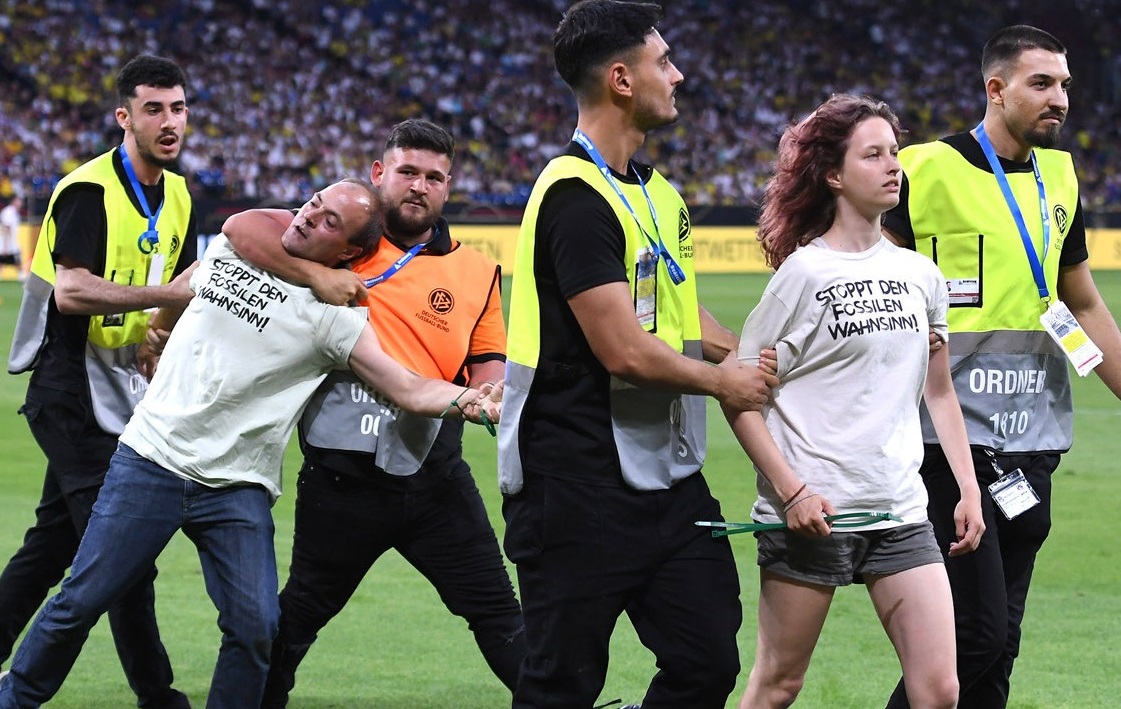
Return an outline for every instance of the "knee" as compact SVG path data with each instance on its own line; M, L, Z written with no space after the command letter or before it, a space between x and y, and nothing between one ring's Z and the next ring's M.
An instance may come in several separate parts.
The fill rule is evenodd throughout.
M78 630L89 630L103 614L110 613L110 621L116 621L121 614L120 602L112 603L106 598L64 587L62 591L49 599L42 612L40 623L44 630L66 633Z
M699 687L703 690L703 694L707 695L728 697L734 689L736 681L740 670L740 666L738 662L710 666L697 673Z
M67 604L58 604L52 598L35 619L29 632L36 632L54 641L61 642L68 638L83 634L87 634L97 621L98 615Z
M972 623L963 628L959 622L957 637L957 652L960 663L965 667L980 667L987 668L999 659L1005 651L1008 635L1007 615L1001 615Z
M263 659L264 665L268 664L272 655L273 645L278 632L279 624L279 612L264 615L255 622L246 624L243 629L240 641L248 650L252 656Z
M779 661L775 658L757 654L755 663L750 671L746 691L739 705L740 709L755 709L759 707L772 708L776 707L785 708L794 704L804 686L806 664L787 664Z
M273 643L279 632L280 618L280 609L274 598L272 603L266 603L261 606L258 620L254 625L253 631L255 639L263 642L265 647L270 651Z
M711 653L701 656L676 655L672 657L659 658L659 666L666 674L680 682L694 687L698 696L720 696L727 697L733 690L741 668L737 652Z
M935 695L933 698L932 706L942 709L954 709L957 705L960 691L958 679L955 673L941 679L941 680L935 688Z
M910 696L912 691L908 690L910 705L916 709L953 709L957 706L959 694L959 683L955 673L950 673L933 678L914 691L917 696Z
M271 652L272 645L278 633L280 612L274 595L270 602L263 599L251 608L234 609L230 612L221 612L219 618L219 626L225 636L240 645L251 649L256 654L262 654L267 658Z
M477 613L453 613L467 620L469 630L473 633L480 644L495 646L505 645L524 632L524 623L520 608L515 602L512 606L506 605L500 609L485 614Z
M741 670L741 665L737 653L731 653L719 658L711 658L707 664L707 685L721 692L726 696L732 692Z
M289 645L309 646L317 640L318 633L336 613L326 609L326 604L303 592L292 592L287 586L280 594L278 599L279 615L279 627L277 633L277 641Z
M788 675L786 676L778 676L760 680L758 695L764 699L764 706L771 707L778 707L784 709L793 705L798 697L804 685L804 675Z

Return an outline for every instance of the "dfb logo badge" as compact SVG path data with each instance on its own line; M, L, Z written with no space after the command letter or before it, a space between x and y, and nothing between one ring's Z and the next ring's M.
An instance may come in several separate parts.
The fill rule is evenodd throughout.
M442 288L438 288L431 291L428 297L428 303L431 310L436 313L442 315L449 313L454 307L454 300L452 294L448 291Z
M678 229L678 234L679 242L684 240L689 236L691 229L691 224L689 214L685 208L681 208L679 212Z
M1067 229L1069 217L1067 210L1061 205L1056 205L1054 209L1054 217L1056 225L1060 233L1064 233Z
M181 243L180 236L176 234L172 236L170 246L170 253L175 254L180 249Z

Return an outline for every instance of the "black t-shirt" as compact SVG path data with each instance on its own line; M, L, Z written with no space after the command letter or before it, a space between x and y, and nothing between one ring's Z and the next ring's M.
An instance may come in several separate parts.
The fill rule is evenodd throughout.
M104 271L106 259L107 223L103 187L90 183L80 183L69 186L57 197L52 214L56 227L56 237L52 257L56 263L65 260L74 265L87 268L92 274L100 276ZM84 359L90 316L60 314L52 296L48 308L46 342L31 378L30 387L42 387L64 391L82 391L87 387ZM197 259L197 240L195 216L192 208L186 235L182 235L182 251L176 264L175 275L180 273ZM131 200L139 215L144 213L131 189L118 152L113 153L113 163L118 177L125 186ZM148 205L154 209L163 199L165 179L154 186L142 185Z
M602 194L579 178L559 180L546 193L539 209L535 232L534 270L540 317L540 358L521 422L520 447L524 469L531 474L551 475L613 486L623 486L611 425L608 372L596 358L567 301L572 297L597 286L627 281L624 231L614 211ZM589 160L587 153L575 143L569 145L565 154ZM612 173L618 182L638 184L634 174ZM649 166L637 165L644 182L653 172Z
M1088 260L1088 254L1083 209L1079 199L1071 226L1060 255L1060 266L1069 266ZM905 174L901 183L900 203L884 215L883 225L904 240L905 244L911 249L915 249L915 238L909 214L909 182ZM940 140L956 150L974 167L992 175L992 169L979 143L968 131L944 137ZM1030 161L1020 162L999 158L1002 169L1008 174L1019 173L1031 173L1033 169ZM1008 208L1002 201L998 208Z

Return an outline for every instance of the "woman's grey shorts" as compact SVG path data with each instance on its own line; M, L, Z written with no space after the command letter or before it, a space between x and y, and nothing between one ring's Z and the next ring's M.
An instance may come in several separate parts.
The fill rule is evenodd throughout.
M833 531L829 536L808 538L786 529L758 532L758 563L760 567L781 576L814 584L834 587L864 582L864 575L889 575L928 564L944 562L930 523L925 522L869 531Z

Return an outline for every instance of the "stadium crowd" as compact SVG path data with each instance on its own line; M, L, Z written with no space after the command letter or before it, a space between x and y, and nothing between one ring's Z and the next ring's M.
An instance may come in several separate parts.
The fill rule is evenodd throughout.
M551 34L566 0L336 0L319 4L291 0L159 0L138 5L124 0L0 0L0 201L17 192L44 201L60 175L118 141L119 132L104 101L116 67L136 52L150 52L173 58L190 72L191 129L180 166L200 194L293 202L345 174L365 174L390 125L408 116L426 116L451 128L460 142L455 188L460 200L516 206L523 203L541 165L569 140L572 98L553 71ZM686 80L677 97L684 119L652 137L645 150L693 205L757 203L781 128L836 91L862 92L886 100L899 112L912 141L969 128L980 114L978 52L987 34L1003 24L1026 20L1048 28L1068 44L1076 84L1063 147L1073 152L1081 174L1084 203L1091 212L1121 211L1121 131L1115 118L1121 99L1121 62L1109 49L1121 23L1103 0L1075 0L1059 9L1039 0L916 0L912 2L797 0L666 0L667 38Z

